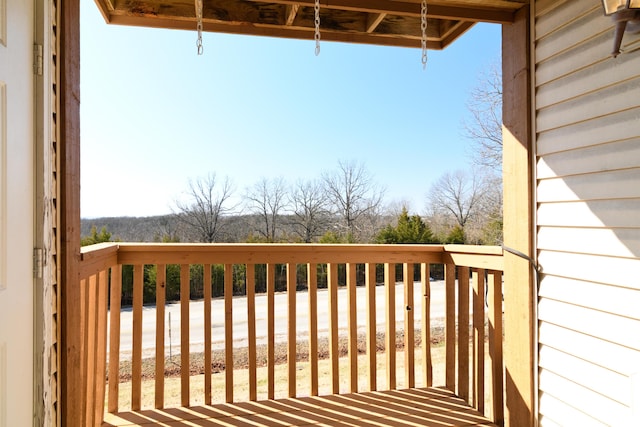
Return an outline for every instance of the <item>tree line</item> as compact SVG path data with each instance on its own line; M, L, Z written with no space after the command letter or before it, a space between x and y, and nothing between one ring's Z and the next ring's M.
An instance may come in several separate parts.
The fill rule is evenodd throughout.
M446 188L454 188L458 191L451 206L439 205L439 214L450 219L449 233L438 235L431 226L436 216L424 218L416 214L411 214L404 205L399 214L383 213L379 208L380 199L351 194L343 189L342 198L336 203L339 209L331 210L328 202L330 193L324 193L324 205L317 204L317 209L309 209L309 202L300 210L285 211L286 205L283 181L262 181L253 188L249 201L255 210L234 223L229 219L240 217L225 210L227 183L223 184L220 195L215 192L215 180L210 176L191 186L194 199L190 204L183 204L180 212L172 216L155 218L150 221L157 227L153 240L157 242L176 242L185 241L211 243L218 241L230 242L365 243L396 244L465 243L466 237L464 230L480 213L479 207L486 204L477 187L468 186L461 181L438 190L438 196L448 201ZM180 300L180 265L166 265L166 301ZM190 265L189 289L191 300L204 297L204 265ZM157 265L144 265L143 303L155 303L157 270ZM132 304L134 266L124 265L122 272L122 305ZM94 223L89 233L82 238L82 246L115 240L105 224L99 231ZM213 264L211 268L212 296L217 297L224 295L224 265ZM232 265L233 295L246 294L245 265ZM286 265L275 265L275 290L279 292L287 289ZM255 265L255 289L258 293L266 291L266 265ZM306 289L306 265L298 265L296 282L299 289ZM317 274L319 288L327 288L327 266L319 264ZM346 284L346 265L338 265L338 286ZM365 280L364 265L356 265L357 285L363 285ZM376 283L382 283L384 271L381 264L376 269ZM441 278L442 272L440 266L432 266L431 276ZM402 266L398 264L395 277L402 278ZM420 280L420 269L416 267L414 280ZM348 188L365 188L354 185ZM243 241L236 236L245 236ZM307 203L313 198L306 197Z

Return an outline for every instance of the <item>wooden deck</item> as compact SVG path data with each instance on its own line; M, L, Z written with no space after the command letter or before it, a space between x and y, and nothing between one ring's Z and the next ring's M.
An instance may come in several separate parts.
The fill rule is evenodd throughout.
M496 426L449 391L438 388L425 388L312 397L296 398L204 406L175 408L106 414L103 427L142 426L158 425L165 426L255 426L259 427L276 426L306 426L310 425L325 426L433 426Z

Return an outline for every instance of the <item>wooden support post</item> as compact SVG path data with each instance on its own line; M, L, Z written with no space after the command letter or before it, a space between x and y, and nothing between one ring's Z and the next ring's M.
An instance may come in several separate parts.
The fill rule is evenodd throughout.
M81 306L81 292L79 284L80 240L80 8L80 0L64 0L58 2L59 15L57 19L58 36L57 40L58 94L58 159L59 189L58 193L59 233L60 245L58 255L60 270L59 286L60 308L60 388L59 397L62 426L80 426L86 424L84 405L87 397L84 393L85 373L81 368L85 350L83 340L84 335Z
M533 257L533 190L532 95L532 86L530 26L530 7L523 7L516 14L514 24L503 24L502 68L503 90L503 168L504 190L504 245ZM504 266L505 288L505 352L506 424L512 426L525 427L534 425L535 380L536 370L534 354L535 350L534 283L531 267L527 261L509 253L505 253Z

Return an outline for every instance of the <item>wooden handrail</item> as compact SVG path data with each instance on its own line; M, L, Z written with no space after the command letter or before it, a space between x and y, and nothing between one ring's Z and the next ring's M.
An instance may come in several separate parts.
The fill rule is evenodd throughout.
M86 279L93 275L106 270L118 263L117 255L118 257L119 246L115 243L102 243L97 245L86 246L81 248L81 260L79 266L79 275L80 279Z
M319 264L334 263L338 264L353 263L443 263L443 245L397 245L303 244L188 244L118 243L118 264L121 264L204 264L208 263L223 264L283 264L290 263L301 264L314 263Z
M496 246L484 246L462 245L443 245L443 263L453 264L457 266L461 266L475 268L497 271L503 271L504 267L503 256L503 248Z
M348 353L349 372L345 391L358 392L358 326L366 329L367 375L368 390L378 388L376 346L376 333L385 332L386 388L393 389L397 387L396 360L396 333L402 329L404 336L404 387L414 387L418 377L425 386L431 386L433 381L430 341L430 265L445 264L446 312L445 326L446 354L446 386L484 412L484 388L485 322L488 322L488 352L491 363L488 391L492 402L486 409L498 423L503 419L502 396L502 248L458 245L351 245L287 244L159 244L118 242L83 247L79 271L83 288L86 344L85 371L87 395L86 413L91 425L100 425L104 401L104 377L107 335L106 314L108 288L111 302L109 350L108 412L118 412L120 332L119 318L123 266L134 266L133 295L132 410L141 410L142 304L145 265L157 268L156 303L157 347L164 346L164 308L168 265L180 265L181 347L181 385L181 404L188 407L191 403L189 313L191 266L200 264L207 277L203 282L209 289L204 292L206 330L211 330L211 265L224 265L225 327L224 339L225 401L234 402L233 345L232 325L233 321L234 264L246 266L245 286L247 290L248 350L250 358L256 359L256 309L255 303L256 265L266 265L267 318L267 398L275 398L274 351L275 270L277 264L287 270L287 307L278 307L277 311L287 313L288 395L318 394L318 382L317 267L324 264L327 268L330 377L330 393L339 393L342 380L339 376L338 283L338 265L345 265L346 292ZM301 313L309 313L310 389L296 389L297 316ZM356 265L363 265L367 309L366 324L357 325ZM164 407L164 348L156 348L155 407ZM375 307L376 265L384 265L384 292L387 309L384 319L376 318ZM204 337L206 374L204 401L211 404L211 334ZM421 374L416 376L414 337L415 316L421 319L422 357ZM297 304L298 265L306 265L308 304ZM415 313L414 277L415 263L420 266L422 310ZM256 360L249 362L249 400L257 400ZM404 319L396 319L395 301L399 297L406 308ZM396 265L402 266L402 282L396 280ZM382 321L386 324L383 330L376 330L376 323ZM403 295L396 295L396 284L404 288ZM93 305L97 305L98 312L92 313ZM488 290L485 305L485 286Z

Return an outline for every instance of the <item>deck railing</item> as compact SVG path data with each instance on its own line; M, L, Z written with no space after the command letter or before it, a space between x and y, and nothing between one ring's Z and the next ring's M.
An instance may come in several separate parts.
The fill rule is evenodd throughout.
M422 387L433 385L430 266L443 265L445 284L445 386L501 425L503 416L502 315L502 252L501 248L451 245L415 245L151 244L112 243L83 247L80 269L82 300L82 320L76 331L83 336L83 364L75 378L86 391L83 406L87 425L101 425L105 407L110 412L121 410L119 404L123 267L133 271L132 301L131 396L131 410L142 409L143 317L145 266L155 269L155 339L155 408L165 406L166 304L167 266L179 265L180 299L180 399L182 407L192 405L190 364L191 342L189 322L191 269L195 265L201 267L204 326L203 349L204 381L204 404L212 404L212 312L212 266L224 265L222 293L224 300L224 401L234 402L234 345L233 316L234 266L243 266L246 304L248 367L248 399L258 399L256 319L256 271L266 272L266 342L267 350L266 399L275 398L275 352L276 340L274 322L276 311L286 310L287 397L319 394L318 284L327 285L329 390L322 393L358 392L361 387L358 369L358 330L364 328L366 390L378 390L378 358L382 356L376 340L378 334L384 333L385 389L395 389L399 382L397 376L397 347L403 349L404 367L402 387L416 387L416 374ZM339 366L339 314L346 317L348 374L342 390ZM305 341L308 348L308 388L300 391L296 385L298 341ZM286 273L286 305L275 307L276 266ZM376 311L376 273L383 271L385 317L379 320ZM358 324L357 298L365 298L365 324ZM307 319L307 337L299 338L297 323L302 313ZM403 298L403 318L399 318L395 308L397 298ZM301 306L299 287L307 288L307 300ZM415 277L419 277L419 296L414 291ZM319 265L327 277L320 280L317 273ZM422 360L418 367L415 362L416 347ZM347 291L338 292L340 277ZM399 280L404 295L396 295ZM416 328L420 334L420 346L416 346ZM403 344L397 346L397 336L403 337ZM359 283L365 292L355 290ZM347 310L339 313L339 304ZM485 363L491 373L485 374ZM347 299L339 302L339 295Z

